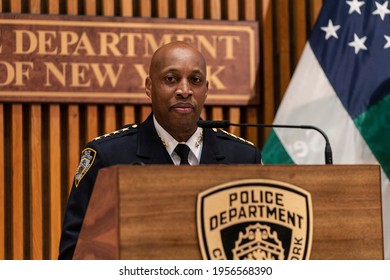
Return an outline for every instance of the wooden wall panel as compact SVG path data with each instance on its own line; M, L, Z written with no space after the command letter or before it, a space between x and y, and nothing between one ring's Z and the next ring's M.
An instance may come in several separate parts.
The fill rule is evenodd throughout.
M22 10L22 1L20 0L13 0L11 1L10 2L10 8L12 12L16 13L20 13Z
M175 6L176 18L186 18L187 14L187 2L185 1L175 1Z
M60 235L62 218L61 207L61 187L67 189L68 185L65 186L61 184L61 170L63 163L61 149L61 137L63 137L61 130L61 120L60 105L50 105L49 110L49 152L50 150L49 159L49 170L50 178L49 182L50 190L50 237L49 252L51 257L54 258L58 255L58 247Z
M49 151L47 169L49 172L48 186L49 196L49 207L46 209L49 211L48 220L49 231L47 249L46 255L51 259L56 259L58 255L58 248L61 229L62 217L61 204L62 200L61 193L62 189L67 189L69 188L67 180L62 183L61 170L63 164L64 166L62 153L61 138L67 136L62 133L66 128L61 126L61 119L60 104L50 104L48 108L48 114L49 118L48 123L48 153ZM71 3L67 2L54 1L48 0L49 14L59 14L62 5L66 4L70 4L68 9L73 9L74 7Z
M24 158L23 135L23 108L21 104L14 104L12 107L12 118L11 122L12 126L12 132L11 137L12 145L11 149L12 155L12 207L12 244L13 248L12 253L13 259L24 259L24 217L25 219L24 210L24 173L23 158Z
M309 27L313 27L313 25L314 25L319 13L321 9L323 0L312 0L309 2L310 12L310 20L311 26Z
M81 149L87 142L100 135L113 131L128 123L142 122L151 112L151 105L123 104L33 104L21 103L0 103L0 259L57 259L62 220L75 170L79 160ZM1 0L0 5L0 12L28 13L37 13L100 16L152 17L227 20L243 20L258 21L260 54L259 76L260 106L206 106L201 115L203 119L227 119L232 122L271 123L314 23L322 6L322 0L175 0L65 0ZM268 134L268 130L248 129L240 129L232 127L230 131L253 142L261 148Z
M294 46L292 56L293 54L293 60L292 62L295 67L300 57L306 43L307 35L306 18L307 10L306 12L305 0L294 0L292 8L294 29L295 30L294 35Z
M30 126L29 133L30 142L29 145L29 169L28 169L30 181L29 186L30 197L29 195L30 227L30 249L29 256L33 259L43 259L44 238L43 235L43 181L42 174L43 170L42 157L42 145L43 141L42 136L42 106L39 104L31 104L29 111ZM36 14L41 12L41 0L29 0L29 12Z
M67 109L67 156L68 178L68 182L72 182L74 175L74 170L76 169L79 159L79 151L80 147L79 140L80 136L79 131L79 105L69 104ZM77 15L79 11L78 10L78 0L66 0L67 15ZM70 184L68 184L68 188L70 192Z
M77 105L68 105L67 128L67 155L68 177L68 182L70 182L72 182L76 168L78 164L80 155L80 130L79 125L80 121L79 106ZM69 192L70 190L70 183L69 184Z
M85 133L85 137L86 141L90 141L96 137L98 136L98 109L97 105L92 104L88 104L86 107L86 116ZM90 16L95 16L96 14L96 0L84 0L85 11L85 15ZM132 3L132 1L123 1L121 2ZM76 171L73 171L73 175L74 173Z
M12 173L11 177L12 183L12 238L12 258L17 260L24 259L24 217L25 219L24 210L24 175L23 156L24 152L23 141L23 108L21 104L12 104L11 115L11 133ZM21 5L21 0L15 0L10 3L10 8L11 12L18 13L22 12Z
M290 20L290 1L280 0L275 0L277 10L276 23L276 38L277 42L278 62L276 66L278 67L279 79L278 83L279 87L280 96L282 97L288 85L291 75L291 69L290 42L291 38L288 36L289 32Z
M210 19L214 20L218 20L222 19L221 16L221 5L219 0L210 0L209 3L209 7L206 6L206 10L208 10L210 14ZM208 117L209 119L220 120L224 119L223 108L222 106L213 106L211 109L211 116Z
M60 8L60 1L50 0L46 0L45 4L46 3L48 7L49 14L59 14Z
M261 50L260 48L261 56L261 80L262 95L261 102L265 105L260 106L261 110L260 115L262 115L261 119L263 123L272 123L273 118L276 113L275 86L275 72L274 59L275 55L274 50L274 33L275 28L273 22L274 7L273 6L273 0L263 0L260 7L259 7L262 26L260 33L261 43ZM269 129L265 129L265 132L269 133Z
M251 0L245 0L244 11L244 20L252 21L256 21L256 16L255 1ZM259 114L259 108L251 106L247 108L246 107L246 112L244 121L248 123L258 123L260 122L258 118ZM248 127L245 135L242 135L248 140L257 145L258 143L258 133L259 129L254 127L250 127L249 129Z
M152 1L150 0L147 0L143 1L139 1L140 8L140 12L139 13L141 17L151 17L152 15ZM142 105L141 108L140 112L140 117L139 121L141 121L145 120L150 113L151 111L151 107L147 105Z
M41 1L39 0L29 0L29 6L30 4L29 8L31 9L29 9L30 13L40 13L41 9Z
M4 150L5 146L5 142L4 119L4 105L0 103L0 260L5 259L5 232L6 228L5 223L5 205L6 201L5 192L5 154Z
M108 133L116 130L117 129L116 124L116 107L113 105L105 105L104 108L104 133ZM103 5L102 9L104 17L105 16L113 16L114 14L114 2L109 0L103 0Z
M133 14L133 1L124 0L120 0L120 7L121 15L124 16L132 16Z
M227 5L227 20L239 20L239 4L238 0L228 0ZM241 118L240 107L231 106L229 107L228 116L228 120L232 123L239 123L241 122ZM236 135L241 135L241 129L238 127L233 126L229 128L229 132L232 133Z
M134 123L136 122L136 118L135 113L136 115L135 106L133 105L125 105L123 106L122 117L122 123L125 124L129 124ZM133 14L133 2L131 1L121 0L120 5L120 10L121 16L132 16Z
M43 201L42 197L43 193L42 168L42 115L41 105L36 104L32 104L30 108L30 156L29 154L30 162L29 168L30 178L30 202L31 224L31 242L30 246L32 259L43 259Z

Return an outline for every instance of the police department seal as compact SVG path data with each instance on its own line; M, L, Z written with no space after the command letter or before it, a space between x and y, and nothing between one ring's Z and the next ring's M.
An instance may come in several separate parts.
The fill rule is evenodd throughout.
M216 186L198 194L197 203L197 226L199 243L203 259L240 259L255 260L276 259L280 260L309 259L311 250L313 225L312 218L312 207L310 193L296 186L283 182L271 180L254 179L235 181Z

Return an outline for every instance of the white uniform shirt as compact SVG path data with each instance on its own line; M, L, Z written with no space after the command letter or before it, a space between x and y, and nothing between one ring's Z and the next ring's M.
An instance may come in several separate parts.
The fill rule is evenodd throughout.
M157 121L153 114L153 119L156 130L159 136L167 150L173 161L175 165L180 165L180 157L173 151L179 143L187 145L190 149L188 160L190 165L199 165L202 150L203 146L203 129L198 127L194 134L189 138L187 142L179 142L174 139Z

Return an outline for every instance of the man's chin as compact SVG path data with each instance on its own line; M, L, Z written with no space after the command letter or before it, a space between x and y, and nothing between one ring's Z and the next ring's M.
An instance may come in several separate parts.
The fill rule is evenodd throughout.
M175 126L177 130L186 131L195 130L193 129L197 127L197 119L193 116L189 117L183 117L176 120L173 124L173 126Z

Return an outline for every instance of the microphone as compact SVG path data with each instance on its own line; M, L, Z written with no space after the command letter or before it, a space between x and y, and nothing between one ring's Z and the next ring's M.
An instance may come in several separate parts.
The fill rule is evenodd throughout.
M290 125L268 124L239 124L231 123L227 120L210 121L206 120L199 120L197 123L198 126L202 128L222 128L226 129L230 126L249 127L259 127L266 128L264 127L273 128L281 128L304 129L310 129L315 130L321 134L325 140L326 144L325 145L325 164L333 164L333 159L332 152L329 140L326 134L320 129L314 126L308 125Z

